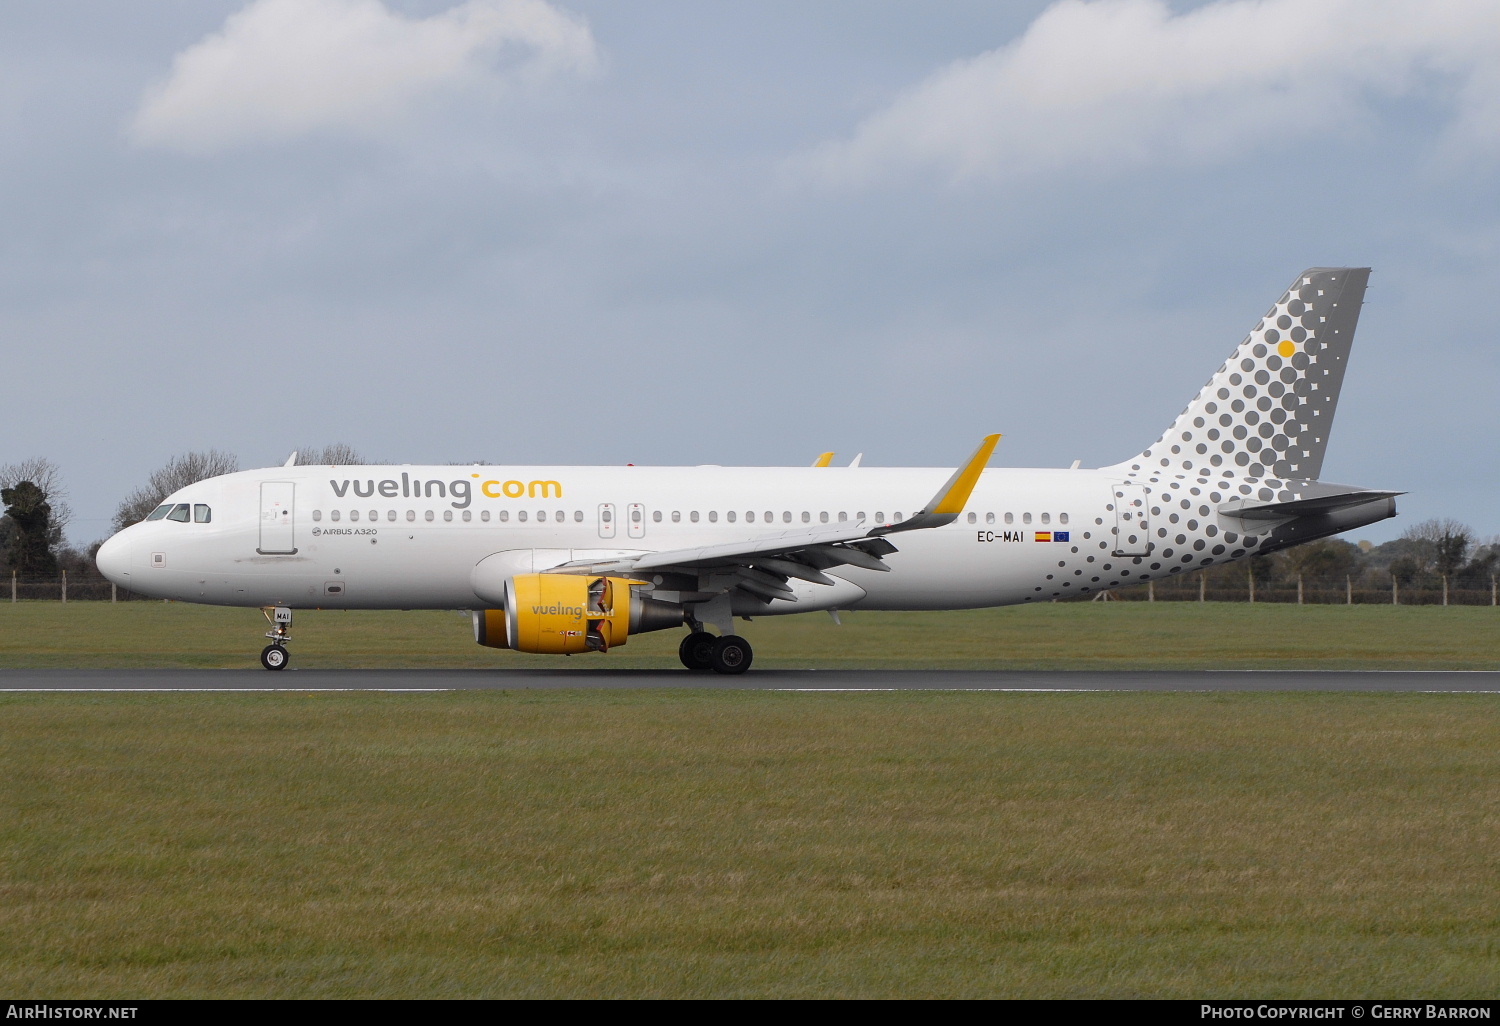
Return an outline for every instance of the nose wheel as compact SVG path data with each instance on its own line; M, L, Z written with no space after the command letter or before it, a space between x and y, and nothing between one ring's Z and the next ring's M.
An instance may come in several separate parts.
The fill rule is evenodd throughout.
M283 670L289 662L289 654L286 648L277 644L272 644L265 647L260 654L260 660L264 668L268 670Z
M292 610L288 607L264 607L262 611L273 628L264 635L272 642L261 651L260 660L265 670L278 671L284 669L289 662L290 657L286 646L291 639L289 633L292 621Z

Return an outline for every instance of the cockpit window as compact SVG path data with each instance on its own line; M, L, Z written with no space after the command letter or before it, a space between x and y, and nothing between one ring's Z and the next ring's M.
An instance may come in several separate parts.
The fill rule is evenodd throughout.
M211 523L211 508L205 504L194 504L194 521L197 523Z
M146 518L147 521L154 521L159 520L167 516L173 508L173 504L168 503L160 506L150 513Z
M190 505L185 503L181 503L176 505L168 515L167 519L173 521L186 523L190 521Z

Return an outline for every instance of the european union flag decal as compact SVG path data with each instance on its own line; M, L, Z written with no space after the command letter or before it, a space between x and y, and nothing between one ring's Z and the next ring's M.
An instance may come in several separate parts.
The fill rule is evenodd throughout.
M1052 540L1056 542L1069 542L1070 538L1070 532L1053 532L1052 536Z

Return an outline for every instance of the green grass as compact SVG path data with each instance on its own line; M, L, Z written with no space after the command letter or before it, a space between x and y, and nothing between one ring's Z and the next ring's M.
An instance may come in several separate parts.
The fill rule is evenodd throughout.
M1491 997L1500 985L1500 708L1490 696L1329 694L799 694L729 691L268 695L0 695L0 992L30 997L839 996Z
M755 646L758 667L1006 669L1365 668L1500 669L1500 611L1490 607L1413 607L1160 602L1156 603L1086 603L954 612L845 614L840 628L824 613L766 618L736 626ZM255 667L265 625L259 611L149 602L110 603L0 602L0 668ZM438 612L322 612L297 612L292 651L296 667L558 667L598 669L676 667L677 631L641 635L606 656L585 655L568 659L494 651L474 645L467 615Z

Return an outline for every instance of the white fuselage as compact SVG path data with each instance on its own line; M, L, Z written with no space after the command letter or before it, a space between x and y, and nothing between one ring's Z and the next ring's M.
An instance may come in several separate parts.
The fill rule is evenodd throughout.
M496 604L477 594L471 575L479 562L495 554L547 550L534 569L567 561L716 544L847 520L889 524L916 512L950 474L948 469L656 467L309 466L246 471L190 485L167 500L209 507L208 523L159 519L128 527L100 549L99 564L109 578L139 594L211 604L308 608L483 608ZM885 557L889 573L843 565L831 571L839 586L796 583L796 600L751 604L759 615L824 608L943 609L1006 605L1090 593L1233 557L1224 543L1211 555L1214 535L1236 529L1212 514L1193 521L1193 538L1206 540L1188 565L1138 555L1116 556L1115 470L990 469L984 472L956 524L892 536L899 551Z

